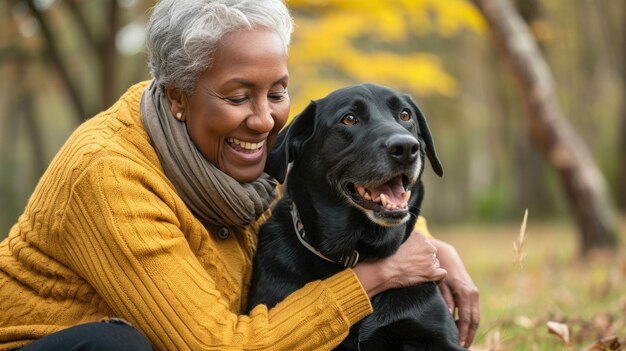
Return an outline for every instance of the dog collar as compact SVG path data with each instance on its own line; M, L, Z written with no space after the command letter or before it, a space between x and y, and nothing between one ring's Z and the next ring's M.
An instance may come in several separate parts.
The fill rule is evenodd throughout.
M300 242L309 250L321 258L329 262L337 264L347 268L351 268L355 266L358 262L359 258L359 254L357 250L354 250L350 256L343 255L336 260L329 258L323 254L317 249L312 246L307 240L305 231L295 204L292 202L290 207L290 211L295 231Z

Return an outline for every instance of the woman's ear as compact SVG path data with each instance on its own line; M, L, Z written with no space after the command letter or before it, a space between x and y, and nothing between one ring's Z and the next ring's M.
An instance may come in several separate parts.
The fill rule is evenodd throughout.
M165 90L166 96L170 106L171 113L175 118L181 122L185 120L185 115L187 103L186 95L179 89L171 86L167 86Z

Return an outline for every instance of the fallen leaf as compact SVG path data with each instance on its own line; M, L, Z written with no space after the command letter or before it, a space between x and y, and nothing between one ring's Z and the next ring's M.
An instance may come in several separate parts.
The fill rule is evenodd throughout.
M598 341L593 345L584 351L619 351L623 349L619 341L617 336L611 336L602 339Z
M559 337L565 344L569 346L570 344L570 334L568 325L566 324L553 321L548 321L547 324L548 330L550 334L553 334Z

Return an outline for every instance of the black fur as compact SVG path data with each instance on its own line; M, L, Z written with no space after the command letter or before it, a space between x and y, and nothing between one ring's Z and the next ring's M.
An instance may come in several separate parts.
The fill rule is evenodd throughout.
M423 195L423 187L420 179L426 156L436 173L442 177L443 170L435 152L433 141L423 114L409 96L400 94L389 88L372 84L364 84L337 90L321 100L314 101L280 134L266 166L266 172L283 182L291 162L286 192L274 209L273 215L261 229L253 273L248 310L261 303L271 307L308 282L326 278L344 269L341 265L331 263L317 256L302 245L296 235L289 210L292 202L296 205L309 242L328 257L337 257L358 250L361 260L376 259L392 255L411 232L419 213ZM337 350L465 350L459 346L457 328L437 287L433 282L412 287L390 290L372 298L374 312L352 328L349 335ZM376 207L369 215L351 198L352 184L380 184L401 174L405 180L404 184L412 190L408 203L408 210L386 211ZM348 113L357 118L359 123L348 125L341 122ZM400 117L404 109L412 118L405 122Z

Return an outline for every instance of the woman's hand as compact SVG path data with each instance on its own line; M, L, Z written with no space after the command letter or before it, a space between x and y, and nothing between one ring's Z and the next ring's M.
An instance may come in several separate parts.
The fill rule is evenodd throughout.
M446 279L442 281L439 285L442 294L453 316L457 316L456 322L459 332L460 344L464 347L469 347L473 341L480 320L479 297L479 292L472 280L455 248L451 245L439 240L434 239L430 242L437 248L438 256L442 267L446 269L448 273Z
M387 258L375 261L358 263L353 269L365 290L370 298L381 292L394 288L411 286L430 281L442 281L446 276L446 270L440 267L439 261L437 259L437 249L425 236L418 232L413 232L407 240L403 243L395 254Z

